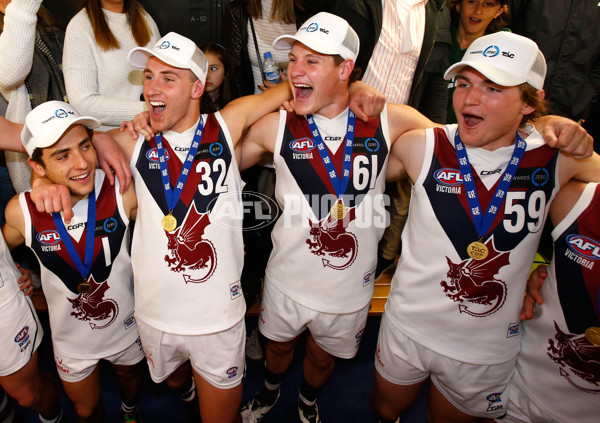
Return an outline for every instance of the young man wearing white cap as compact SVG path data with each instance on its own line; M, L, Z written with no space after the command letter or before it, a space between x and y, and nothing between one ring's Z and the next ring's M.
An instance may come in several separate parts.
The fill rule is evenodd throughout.
M292 46L289 56L288 76L294 95L295 113L282 112L270 114L252 126L242 144L242 168L249 166L272 153L277 176L275 195L284 212L271 232L274 246L266 271L259 327L267 338L265 387L241 410L245 422L259 422L278 400L281 383L290 364L299 336L308 328L303 371L304 378L299 392L298 411L302 422L320 422L316 398L333 371L335 358L353 358L358 351L374 288L374 275L377 258L377 244L386 226L384 190L388 154L393 140L409 129L434 126L432 122L408 106L388 105L378 117L365 123L356 119L349 110L349 82L355 77L354 65L359 49L359 38L345 20L329 13L319 13L306 21L294 36L282 36L274 41L274 49Z
M404 247L381 324L375 363L377 372L373 401L381 421L393 421L409 409L426 379L431 378L427 414L432 421L466 422L499 417L506 413L506 387L513 371L520 340L519 316L527 277L550 205L560 187L571 179L600 181L600 156L576 160L572 155L549 148L528 122L536 117L543 107L543 84L546 68L543 56L533 41L511 33L501 32L479 38L467 50L462 61L448 69L445 78L457 77L457 86L453 101L459 125L409 132L393 144L388 172L396 177L406 175L413 181L411 208L402 240Z
M216 114L200 115L199 104L204 90L207 68L206 58L192 41L176 33L168 33L152 49L138 48L131 51L129 61L132 66L144 69L145 79L143 91L148 106L151 126L158 135L146 142L141 134L134 144L127 133L115 133L130 160L140 206L132 246L136 300L136 315L152 378L156 383L165 380L172 389L195 401L193 380L197 388L203 422L231 422L238 418L244 368L245 306L239 282L243 260L242 223L240 212L242 183L235 156L235 150L243 130L263 115L275 109L289 97L289 85L283 84L265 93L236 100ZM190 362L194 378L190 384Z
M553 224L553 257L549 266L540 266L530 276L522 319L531 319L523 322L522 329L521 347L508 390L508 414L498 421L515 423L544 421L590 423L597 422L600 405L598 364L600 360L600 317L598 309L600 285L600 184L586 184L576 181L572 181L559 191L549 213Z
M10 200L6 210L7 222L3 228L3 234L9 248L13 248L23 242L34 251L40 263L42 286L48 304L54 352L57 371L67 394L72 401L79 421L103 423L105 416L101 395L99 360L108 360L113 364L120 384L122 397L121 412L123 421L140 421L137 406L141 381L141 362L144 357L133 313L134 307L131 261L128 250L129 220L135 213L137 203L132 185L122 196L118 192L118 184L112 187L102 171L96 169L98 163L92 141L92 129L100 126L100 122L92 117L79 115L69 104L57 101L51 101L38 106L28 114L21 136L23 145L30 156L29 160L34 172L55 184L68 186L74 218L66 222L60 213L42 213L37 210L28 191Z

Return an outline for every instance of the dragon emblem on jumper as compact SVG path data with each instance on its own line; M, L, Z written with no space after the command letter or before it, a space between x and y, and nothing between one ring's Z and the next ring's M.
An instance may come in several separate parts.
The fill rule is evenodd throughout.
M467 259L459 263L454 263L446 256L449 268L447 275L449 282L444 281L440 283L446 295L454 301L460 303L458 307L460 312L476 317L484 317L492 314L501 308L505 301L507 288L505 282L494 278L494 277L502 267L509 264L509 252L500 252L496 250L491 239L486 242L489 253L484 260Z
M202 283L209 279L216 269L217 263L217 256L213 245L210 240L204 239L205 228L210 224L210 220L208 212L203 214L198 212L193 202L180 227L172 232L165 231L167 238L167 247L170 251L171 256L167 255L163 258L173 272L184 272L187 270L204 270L204 275L199 278L193 278L189 275L184 273L183 277L186 283Z
M554 322L555 330L556 328L555 340L551 338L548 341L547 355L555 362L560 365L560 375L564 377L573 387L582 391L596 394L600 394L600 347L595 346L588 341L583 333L578 335L563 332L558 325Z
M84 321L90 321L89 324L92 329L102 329L111 325L117 317L119 308L117 303L112 299L104 299L104 295L109 287L107 282L98 283L90 276L89 282L91 289L89 293L81 293L74 299L67 298L72 305L74 311L70 314L79 320ZM97 322L109 320L102 325Z
M310 228L309 234L311 238L305 239L310 251L317 256L323 256L322 261L324 267L329 267L336 270L341 270L349 267L356 259L358 243L356 236L352 233L346 231L346 228L351 221L355 219L355 208L350 208L344 217L340 219L336 219L329 214L323 219L317 222L313 222L310 218L308 220Z

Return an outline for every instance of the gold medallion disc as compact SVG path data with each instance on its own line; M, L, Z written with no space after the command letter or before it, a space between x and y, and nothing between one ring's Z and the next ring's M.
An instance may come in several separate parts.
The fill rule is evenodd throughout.
M587 340L592 344L598 347L600 347L600 327L590 327L586 329L585 334Z
M338 220L343 219L346 215L348 210L347 209L345 205L341 202L337 202L331 207L330 212L330 214L333 218Z
M469 244L467 248L467 252L470 257L475 260L481 260L485 259L488 255L489 251L485 244L479 241L476 241Z
M162 218L162 225L165 231L170 232L174 231L176 229L177 225L177 221L175 217L170 213Z

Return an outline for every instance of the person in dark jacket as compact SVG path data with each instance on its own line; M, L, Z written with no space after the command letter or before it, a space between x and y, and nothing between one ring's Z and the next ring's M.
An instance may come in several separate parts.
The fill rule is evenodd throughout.
M600 32L597 27L600 20L600 8L597 1L573 0L509 0L509 7L511 14L510 26L512 31L535 41L546 58L548 70L544 87L549 113L565 116L577 121L590 117L589 113L593 102L598 100L600 92Z

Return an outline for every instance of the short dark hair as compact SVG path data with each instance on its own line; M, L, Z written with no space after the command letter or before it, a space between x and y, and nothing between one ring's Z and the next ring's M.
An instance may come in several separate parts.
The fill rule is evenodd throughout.
M521 99L529 105L536 108L533 112L527 115L523 116L521 121L520 126L522 126L529 122L533 122L539 118L547 114L547 101L541 98L540 91L535 88L528 83L522 83L519 87L521 95Z
M360 78L361 73L361 69L356 67L354 67L352 72L348 80L348 85L359 80ZM339 55L333 55L334 65L337 66L344 62L345 59Z
M31 156L31 160L39 164L44 168L46 167L42 157L43 153L43 149L42 148L38 148L36 147L32 153ZM86 130L88 134L90 141L93 141L93 136L94 130L86 127L84 127Z
M39 164L44 168L45 168L45 164L42 158L42 156L43 152L41 148L35 148L31 155L31 160Z

